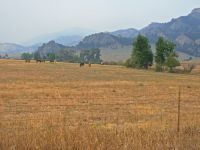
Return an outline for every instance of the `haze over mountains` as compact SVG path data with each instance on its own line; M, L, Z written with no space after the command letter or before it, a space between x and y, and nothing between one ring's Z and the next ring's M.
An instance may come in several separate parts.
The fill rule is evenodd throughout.
M187 16L183 16L176 19L172 19L170 22L164 23L152 23L148 26L140 30L132 29L126 29L108 33L104 33L104 37L101 33L93 35L92 35L83 39L82 43L87 43L88 47L92 47L95 42L96 45L100 44L101 46L103 41L111 41L113 42L109 45L106 42L104 47L112 47L112 45L124 46L132 44L132 40L127 40L129 39L133 39L139 34L145 35L149 40L154 45L159 36L161 36L176 43L176 47L178 51L195 56L200 56L200 9L195 9ZM127 41L125 44L121 41L125 41L123 40ZM117 37L113 37L111 35L113 35ZM118 40L116 40L117 38L118 36Z
M195 9L187 16L183 16L176 19L172 19L170 22L162 24L160 23L153 23L151 24L147 27L141 30L140 32L148 37L152 43L155 42L158 36L162 36L176 43L177 47L177 50L180 51L196 56L200 56L200 8L196 9Z
M43 35L40 36L29 40L25 42L24 41L24 45L32 45L46 43L53 40L58 43L67 46L74 46L78 44L84 37L91 34L95 32L96 31L84 28L70 28L68 29L63 31L52 33L47 34Z
M15 53L30 52L34 52L36 48L37 50L38 46L39 45L28 46L26 47L18 44L10 43L0 43L0 53Z
M110 48L114 54L116 49L118 52L120 48L122 52L126 50L124 49L131 46L135 37L139 34L146 35L153 46L159 36L161 36L176 43L177 47L176 46L177 51L182 52L194 56L200 56L200 7L192 11L189 15L180 17L172 20L166 23L152 23L143 29L139 30L133 28L120 30L112 32L105 32L97 33L84 37L80 34L74 35L66 35L51 37L51 39L47 39L45 42L53 40L57 43L67 46L74 46L76 45L75 49L79 49L100 48L105 50ZM32 51L37 50L38 46L33 47L36 49L28 47L21 46L12 44L0 44L0 52L4 51L9 53L12 52L21 52L28 51L28 52ZM41 40L41 42L39 41L36 43L41 43L45 40Z

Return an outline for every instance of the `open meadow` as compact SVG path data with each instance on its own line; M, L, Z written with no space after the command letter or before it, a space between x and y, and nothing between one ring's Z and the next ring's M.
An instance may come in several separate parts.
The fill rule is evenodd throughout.
M120 150L145 149L200 149L200 75L159 73L152 71L138 70L130 69L120 66L92 65L92 67L85 66L80 68L79 64L61 63L36 63L33 61L29 63L17 60L0 60L0 149L5 150L20 149L81 149L85 150L106 149ZM180 97L180 133L177 132L178 112L178 101Z

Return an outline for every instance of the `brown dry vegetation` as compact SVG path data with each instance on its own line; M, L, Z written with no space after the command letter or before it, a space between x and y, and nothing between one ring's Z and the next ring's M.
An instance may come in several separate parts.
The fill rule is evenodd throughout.
M55 64L46 63L36 64L35 62L27 63L23 61L7 60L0 60L0 149L93 149L160 149L200 149L200 75L188 75L161 73L157 73L148 71L128 69L120 66L108 66L94 65L90 68L87 66L80 68L78 64L59 63ZM181 132L177 134L177 109L178 93L179 85L181 89Z

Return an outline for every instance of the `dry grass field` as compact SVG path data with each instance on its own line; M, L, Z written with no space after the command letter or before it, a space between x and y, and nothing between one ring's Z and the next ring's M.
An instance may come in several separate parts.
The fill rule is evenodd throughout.
M157 73L152 71L148 71L129 69L119 66L114 66L94 65L90 68L86 66L80 69L79 64L59 63L54 64L46 63L37 64L36 62L26 63L24 61L10 60L0 60L0 149L5 150L20 149L77 149L90 150L111 149L115 150L150 149L154 150L181 149L200 149L200 75ZM177 134L177 113L179 86L181 91L180 132Z

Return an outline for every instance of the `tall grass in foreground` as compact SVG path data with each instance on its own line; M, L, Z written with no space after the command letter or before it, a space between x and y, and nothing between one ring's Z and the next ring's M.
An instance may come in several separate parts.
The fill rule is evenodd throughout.
M63 127L47 128L49 127L41 128L34 128L30 130L26 130L26 132L22 132L16 131L9 134L4 135L0 134L0 149L4 150L13 149L21 149L19 150L28 149L46 149L50 150L57 149L78 149L91 150L101 149L118 150L127 150L150 149L154 150L157 149L161 150L174 149L182 149L188 150L192 149L196 150L200 149L200 135L199 131L194 127L183 128L179 135L175 130L145 129L138 129L130 127L114 128L101 127L93 126L80 126L78 127Z
M27 120L26 123L20 121L10 122L5 126L0 131L0 149L4 150L15 149L23 150L32 149L53 150L57 149L70 150L105 150L103 149L112 150L158 150L178 149L181 150L196 150L200 149L200 129L198 128L198 124L192 123L188 124L181 128L181 130L178 134L176 128L155 127L155 125L140 126L136 126L133 124L113 124L109 123L103 124L91 124L87 123L79 122L75 125L67 125L68 120L65 120L65 115L64 117L61 113L58 118L54 116L55 114L43 116L42 120L38 121L37 118L32 120Z

